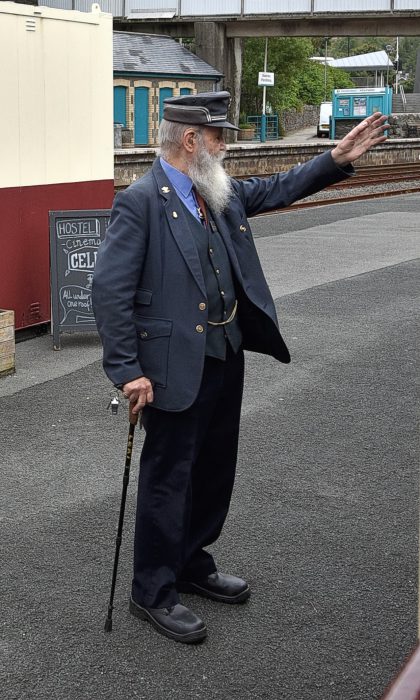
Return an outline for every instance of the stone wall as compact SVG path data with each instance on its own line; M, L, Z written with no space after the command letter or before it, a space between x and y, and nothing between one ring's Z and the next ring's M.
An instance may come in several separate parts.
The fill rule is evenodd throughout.
M388 120L391 127L389 136L392 138L415 138L420 136L420 113L398 113L390 115L389 120Z
M305 128L313 126L315 131L318 123L320 105L305 105L302 110L303 111L291 110L283 111L279 116L279 129L285 134Z
M315 131L318 123L319 111L319 106L310 105L306 105L301 112L294 110L284 111L279 118L279 128L284 135L307 127L313 126ZM389 138L415 138L420 136L420 113L399 113L390 115L389 122L392 128L390 129ZM354 120L349 120L347 125L344 120L340 120L336 122L336 134L337 138L342 138L355 124Z
M305 162L331 148L332 144L324 144L320 142L311 144L276 145L251 143L247 144L229 144L225 162L227 172L233 176L265 175L281 171L285 171L298 164ZM156 156L156 148L140 148L138 149L122 149L115 152L114 163L115 186L127 186L147 172ZM420 138L407 140L390 140L377 146L358 160L358 165L381 165L385 164L419 162L420 156Z

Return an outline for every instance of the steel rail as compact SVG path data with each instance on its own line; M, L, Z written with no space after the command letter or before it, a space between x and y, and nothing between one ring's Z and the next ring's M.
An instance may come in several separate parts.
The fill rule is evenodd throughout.
M319 207L320 206L328 206L332 204L350 203L354 201L367 200L375 198L395 196L420 192L420 183L418 187L409 188L405 188L397 190L378 191L361 194L354 194L349 196L339 197L330 197L314 200L297 202L288 207L273 210L265 214L261 214L256 216L267 216L292 211L298 209Z

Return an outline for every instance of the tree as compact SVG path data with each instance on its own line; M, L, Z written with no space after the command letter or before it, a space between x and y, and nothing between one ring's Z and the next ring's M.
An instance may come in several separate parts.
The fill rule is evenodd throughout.
M294 38L278 37L269 39L267 70L275 73L275 86L267 88L267 100L276 113L291 108L301 109L304 104L320 104L324 99L325 94L330 99L332 88L352 86L352 82L346 72L326 66L327 88L325 92L325 67L310 60L315 51L314 42L307 38ZM263 70L264 62L265 39L254 38L244 40L241 112L247 114L262 114L263 89L258 84L258 72Z

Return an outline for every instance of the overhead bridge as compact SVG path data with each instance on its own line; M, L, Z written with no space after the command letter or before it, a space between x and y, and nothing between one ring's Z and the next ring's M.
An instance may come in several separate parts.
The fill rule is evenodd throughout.
M98 0L102 11L113 14L115 29L138 32L164 34L174 37L195 37L196 54L225 74L224 85L232 94L231 118L238 121L241 74L242 38L260 36L412 36L420 34L420 0ZM39 0L39 4L55 7L90 12L92 0Z
M283 34L299 36L322 35L391 35L413 35L417 32L412 20L419 22L420 0L338 0L262 0L101 0L100 4L101 10L113 14L119 29L122 21L129 22L131 27L136 23L140 26L146 24L163 33L185 36L192 35L195 22L226 22L226 37L240 37L262 35L278 36ZM92 0L39 0L38 4L64 9L91 11ZM373 31L376 27L381 31Z

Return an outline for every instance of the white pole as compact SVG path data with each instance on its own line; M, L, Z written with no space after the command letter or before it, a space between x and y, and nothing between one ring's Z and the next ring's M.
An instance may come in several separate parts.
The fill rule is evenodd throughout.
M397 37L396 40L396 66L395 87L395 93L398 94L398 84L399 74L398 70L399 62L399 37Z
M267 64L268 44L268 37L266 37L265 49L264 64L264 72L267 72ZM264 85L263 88L263 106L262 113L265 114L266 110L266 85Z
M266 139L266 86L264 83L263 88L263 103L261 121L260 141L265 143ZM267 70L267 64L268 42L268 37L266 37L265 49L264 64L264 74Z

